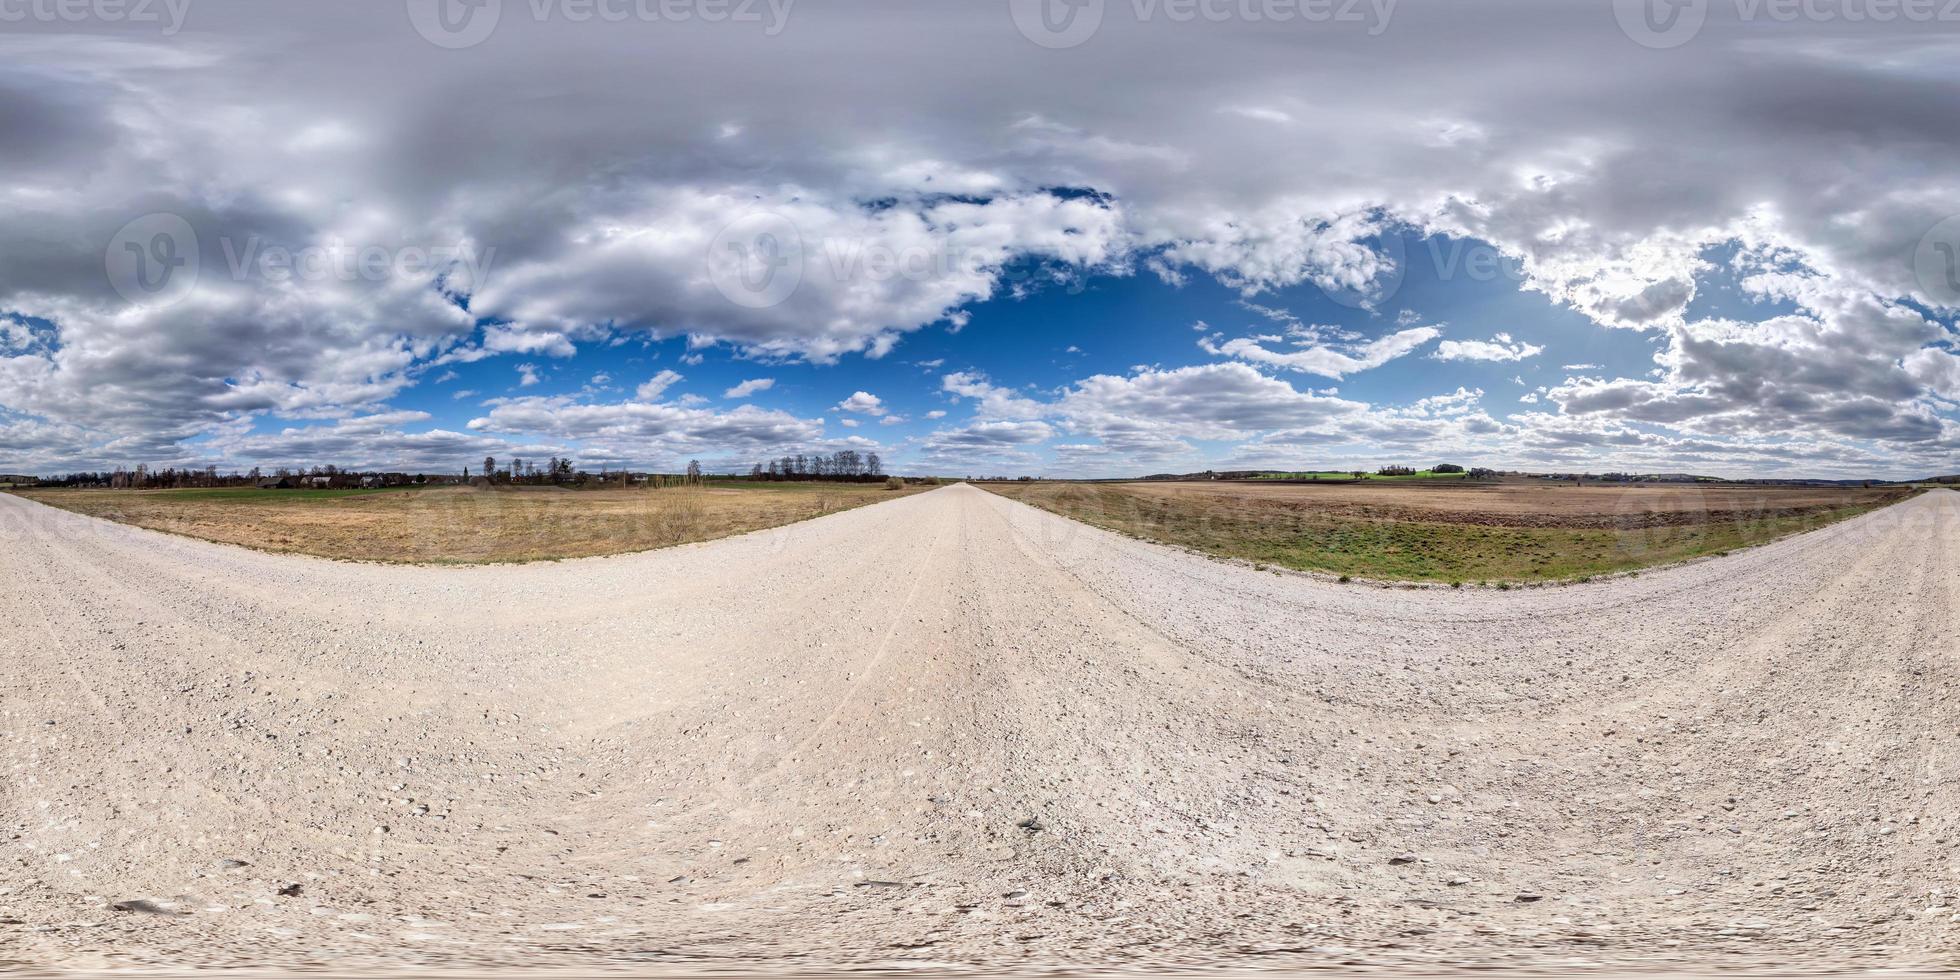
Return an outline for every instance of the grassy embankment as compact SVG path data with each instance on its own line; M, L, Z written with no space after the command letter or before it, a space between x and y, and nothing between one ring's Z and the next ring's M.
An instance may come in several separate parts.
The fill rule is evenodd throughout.
M1909 490L1786 491L1774 488L1719 490L1660 488L1600 488L1588 491L1553 485L1503 485L1486 491L1411 487L1327 487L1238 484L1082 484L1077 483L985 484L987 489L1073 519L1157 542L1266 565L1378 580L1417 580L1492 585L1584 579L1749 547L1867 512L1911 495Z
M458 487L363 490L281 490L238 489L126 491L42 489L17 491L20 496L74 512L142 527L264 550L361 561L477 564L559 559L633 552L724 537L788 524L918 492L927 488L888 489L882 484L759 483L732 481L691 488L570 490L553 488L475 489Z

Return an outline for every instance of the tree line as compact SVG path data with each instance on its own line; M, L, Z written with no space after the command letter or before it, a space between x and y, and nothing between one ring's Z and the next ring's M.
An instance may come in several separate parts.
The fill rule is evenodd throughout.
M152 468L143 464L104 471L81 471L40 479L41 486L80 488L137 489L241 488L259 486L332 489L461 484L575 486L602 484L673 486L697 485L710 479L699 460L690 460L682 474L661 474L603 467L596 472L581 468L570 458L553 456L542 460L485 456L479 466L473 462L454 472L439 474L349 469L330 464L307 467L255 468L221 473L216 466ZM753 480L873 482L887 478L880 454L846 450L828 454L794 454L754 465L749 475Z
M454 478L443 475L386 471L358 471L329 464L309 467L278 467L269 471L261 467L220 473L216 465L197 468L166 467L153 469L145 464L102 471L78 471L40 479L40 486L76 488L141 489L182 489L250 487L269 482L286 482L296 485L341 487L348 486L399 486L445 482Z
M702 481L701 463L690 461L686 476L661 476L603 467L595 473L579 468L570 458L552 457L543 462L518 458L501 463L495 457L485 457L480 470L467 464L458 472L439 473L349 469L330 464L312 466L261 468L221 473L215 465L198 468L152 468L144 464L103 471L79 471L41 479L38 485L55 487L151 490L160 489L234 488L262 486L332 489L441 485L471 483L548 485L631 484L659 480L661 484Z
M880 455L876 453L860 453L854 450L844 450L828 454L801 454L789 455L755 464L750 471L750 479L793 482L806 481L870 482L883 479L886 475Z

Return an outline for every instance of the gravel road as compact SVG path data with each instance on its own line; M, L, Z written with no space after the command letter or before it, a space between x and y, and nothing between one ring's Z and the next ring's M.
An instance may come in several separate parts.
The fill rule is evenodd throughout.
M1943 491L1759 549L1621 580L1512 592L1389 589L1257 571L1115 536L962 485L781 529L654 553L526 566L415 569L274 556L95 521L0 494L0 967L257 966L594 968L1130 965L1270 967L1337 964L1866 968L1960 964L1960 493Z

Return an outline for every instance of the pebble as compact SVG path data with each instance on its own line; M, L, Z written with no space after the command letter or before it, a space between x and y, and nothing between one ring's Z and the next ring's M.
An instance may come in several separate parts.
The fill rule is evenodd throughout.
M164 908L146 899L131 899L111 903L111 909L120 912L129 912L171 916L179 916L187 914L182 912Z

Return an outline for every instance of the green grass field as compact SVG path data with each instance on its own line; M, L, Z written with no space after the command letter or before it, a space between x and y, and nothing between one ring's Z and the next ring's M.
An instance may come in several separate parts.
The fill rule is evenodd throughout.
M1367 494L1376 504L1274 506L1273 502L1235 498L1247 485L1098 485L1040 482L1025 484L988 484L985 489L1086 523L1149 540L1259 564L1366 579L1500 585L1585 579L1745 548L1851 517L1902 498L1900 492L1848 491L1840 504L1825 503L1796 513L1786 509L1739 516L1735 511L1682 515L1680 522L1624 528L1599 525L1600 515L1572 508L1559 487L1513 487L1481 493L1537 494L1544 506L1532 519L1466 515L1426 509L1437 492L1389 486L1326 489ZM1287 491L1285 486L1262 486L1258 490Z

